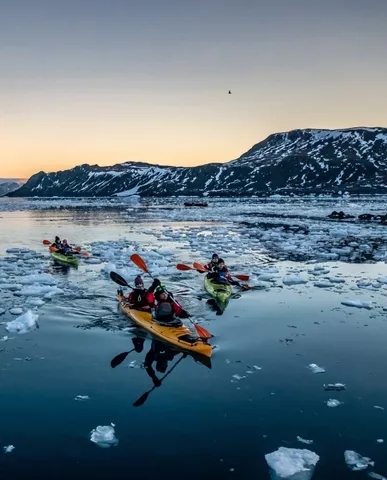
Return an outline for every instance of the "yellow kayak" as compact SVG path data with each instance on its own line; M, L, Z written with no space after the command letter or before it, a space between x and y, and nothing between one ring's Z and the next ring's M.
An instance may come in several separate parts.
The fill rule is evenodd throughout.
M193 353L206 356L206 357L210 358L212 353L212 346L204 341L184 325L178 326L165 326L160 324L153 320L151 313L146 312L130 308L127 303L125 297L118 295L117 296L121 310L135 323L162 340L176 346L180 349Z

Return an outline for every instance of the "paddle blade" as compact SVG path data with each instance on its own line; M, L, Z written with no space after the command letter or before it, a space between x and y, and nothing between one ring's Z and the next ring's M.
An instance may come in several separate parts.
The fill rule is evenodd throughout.
M121 286L129 286L125 279L121 276L115 272L110 272L110 277L113 281Z
M88 256L89 258L89 253L85 251L84 252L83 250L82 255L87 258Z
M195 329L197 333L200 337L204 339L208 339L213 337L214 336L203 327L197 324L194 324Z
M188 266L189 265L181 264L180 263L176 265L176 267L178 270L185 271L192 270L192 267Z
M111 368L114 368L121 364L126 358L130 352L129 350L128 352L124 352L119 354L112 359L111 362ZM131 351L133 351L132 349Z
M250 277L247 275L234 275L232 276L242 281L248 281Z
M137 254L134 254L130 256L131 261L142 270L150 275L147 266L145 262L141 257L141 256Z
M193 265L195 269L203 272L207 272L208 270L202 265L196 262L194 262Z
M133 403L134 408L135 407L138 407L144 404L148 397L150 392L148 392L150 391L146 392Z
M50 240L45 239L41 242L45 245L51 245L52 242L48 241Z

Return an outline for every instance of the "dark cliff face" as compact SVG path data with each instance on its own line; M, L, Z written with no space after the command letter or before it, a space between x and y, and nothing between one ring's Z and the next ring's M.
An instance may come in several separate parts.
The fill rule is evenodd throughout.
M143 163L129 162L108 167L81 165L70 170L53 173L40 172L31 177L26 184L8 196L78 196L82 197L138 194L142 196L198 195L219 196L268 195L278 193L283 194L336 193L348 191L350 193L387 193L387 129L359 127L350 129L334 130L306 129L274 134L256 145L236 160L221 164L214 163L191 168L160 166Z

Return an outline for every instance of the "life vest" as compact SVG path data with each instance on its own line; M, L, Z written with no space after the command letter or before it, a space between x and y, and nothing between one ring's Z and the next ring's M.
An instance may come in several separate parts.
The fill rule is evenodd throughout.
M226 283L227 281L227 273L226 271L218 270L217 273L217 281L222 283Z
M134 289L132 292L132 300L135 305L139 307L144 307L148 305L147 297L147 293L146 290L142 289Z
M165 300L167 301L162 301L159 303L157 303L156 310L156 318L161 320L166 319L170 319L174 316L174 312L171 301Z

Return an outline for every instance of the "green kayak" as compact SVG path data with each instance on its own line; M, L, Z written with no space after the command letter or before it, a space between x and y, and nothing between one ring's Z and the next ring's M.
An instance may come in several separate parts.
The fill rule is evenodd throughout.
M211 278L210 280L206 274L204 281L204 286L206 291L221 305L226 306L230 297L232 293L232 288L230 284L225 284L214 282Z
M50 252L51 256L54 260L68 264L78 266L78 259L76 256L70 255L64 255L60 253L52 251Z

